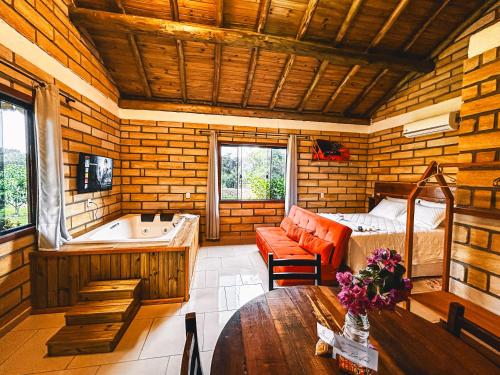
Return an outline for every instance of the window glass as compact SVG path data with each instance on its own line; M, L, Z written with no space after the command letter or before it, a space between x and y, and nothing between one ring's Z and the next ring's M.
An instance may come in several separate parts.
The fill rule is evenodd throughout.
M286 148L271 146L233 145L228 144L226 145L221 145L220 157L221 161L221 200L284 200L285 190Z
M0 234L21 227L31 224L29 184L29 167L28 163L29 157L28 126L30 125L29 121L30 111L23 107L6 100L0 99Z

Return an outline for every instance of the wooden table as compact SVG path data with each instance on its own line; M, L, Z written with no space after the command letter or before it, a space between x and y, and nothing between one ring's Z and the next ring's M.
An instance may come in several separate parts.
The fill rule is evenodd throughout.
M346 312L339 303L333 289L326 287L302 286L275 290L258 297L246 304L234 314L224 328L217 342L212 361L211 375L315 374L341 374L334 359L319 357L314 354L317 340L316 321L311 301L321 308L329 323L340 331ZM379 374L497 374L499 370L496 366L466 344L439 326L431 323L405 310L398 308L396 312L370 313L370 342L379 352Z

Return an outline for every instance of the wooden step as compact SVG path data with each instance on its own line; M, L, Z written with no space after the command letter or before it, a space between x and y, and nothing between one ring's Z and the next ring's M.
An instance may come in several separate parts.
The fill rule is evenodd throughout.
M90 282L79 291L80 301L118 300L117 299L132 299L139 296L139 287L141 280L139 279L133 279L129 280L117 280L95 281Z
M118 300L113 300L93 301L81 302L71 308L72 309L65 314L66 325L77 325L102 323L123 322L127 320L136 307L138 302L133 299L120 299Z
M62 328L47 342L48 352L48 356L60 356L109 352L113 351L126 330L128 323L124 322L119 322L115 323L93 324L84 325L66 326Z

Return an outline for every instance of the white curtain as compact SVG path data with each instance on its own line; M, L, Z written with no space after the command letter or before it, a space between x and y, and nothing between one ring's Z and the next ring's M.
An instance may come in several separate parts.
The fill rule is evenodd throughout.
M219 239L220 228L219 205L219 183L218 179L219 175L218 170L218 158L217 135L216 131L211 131L210 134L209 153L208 166L207 192L206 203L206 238L210 240L215 240Z
M285 204L285 217L290 210L292 206L297 204L297 139L296 135L289 135L287 150L286 177Z
M62 244L72 239L66 227L65 215L64 182L64 168L62 150L62 138L60 122L60 107L59 90L55 85L50 84L36 89L35 105L36 140L38 171L38 207L37 214L38 244L40 249L59 249Z

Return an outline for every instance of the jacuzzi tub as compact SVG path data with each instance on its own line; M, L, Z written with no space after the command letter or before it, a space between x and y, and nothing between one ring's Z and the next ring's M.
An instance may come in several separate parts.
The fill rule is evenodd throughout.
M141 214L127 214L113 221L103 225L93 230L75 238L67 243L70 245L74 244L97 243L110 243L125 242L129 243L140 242L168 242L172 241L186 221L186 215L174 215L172 221L160 221L160 215L156 214L153 222L141 222Z

